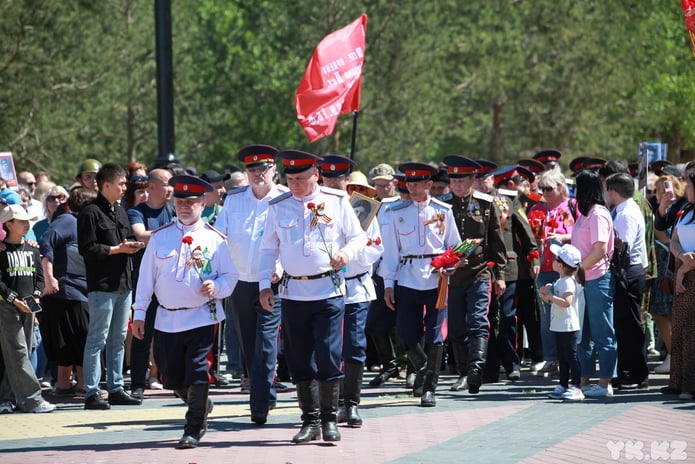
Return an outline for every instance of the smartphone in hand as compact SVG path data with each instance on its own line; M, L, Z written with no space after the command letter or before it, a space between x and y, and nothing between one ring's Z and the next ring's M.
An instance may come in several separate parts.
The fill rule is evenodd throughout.
M36 300L32 297L26 297L28 298L24 299L25 302L29 308L32 313L37 313L42 311L42 308L39 303L35 301Z
M674 193L672 182L668 180L665 180L664 183L664 189L666 193Z

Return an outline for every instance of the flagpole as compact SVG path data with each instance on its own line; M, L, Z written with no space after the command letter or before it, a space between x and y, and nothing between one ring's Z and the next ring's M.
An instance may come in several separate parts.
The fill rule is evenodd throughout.
M352 133L351 142L350 159L354 161L355 151L356 137L357 123L359 111L353 111L353 122Z

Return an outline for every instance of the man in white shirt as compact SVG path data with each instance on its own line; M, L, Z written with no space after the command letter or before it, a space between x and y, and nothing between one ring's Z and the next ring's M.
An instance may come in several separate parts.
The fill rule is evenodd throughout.
M606 178L606 200L613 208L612 213L615 234L630 246L630 266L626 273L626 281L615 276L614 324L618 349L618 379L613 381L613 386L620 388L635 388L647 386L648 371L646 347L641 322L641 298L646 284L645 271L647 264L647 250L645 238L645 221L641 209L633 199L635 188L633 179L628 173L614 173Z

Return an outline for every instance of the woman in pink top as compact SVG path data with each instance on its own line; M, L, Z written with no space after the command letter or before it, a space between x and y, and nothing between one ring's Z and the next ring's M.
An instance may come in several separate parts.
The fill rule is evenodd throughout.
M545 202L538 203L531 207L528 214L529 222L542 248L541 265L540 272L537 278L537 287L542 288L549 283L555 282L560 276L553 269L553 263L555 256L550 249L552 240L568 241L575 222L575 217L579 214L576 204L576 200L570 199L565 177L559 170L554 169L540 174L538 188L542 191ZM540 309L540 328L543 356L543 362L532 366L531 370L541 375L557 373L557 351L554 333L550 332L550 313L551 305L546 302Z
M614 235L611 215L606 206L603 195L603 187L599 174L585 169L577 175L576 186L578 207L581 214L572 230L571 243L580 250L586 279L585 294L586 306L584 315L581 340L578 347L578 356L581 368L581 387L587 397L602 397L614 395L609 381L617 375L617 346L613 321L613 307L614 283L609 267L613 249ZM589 378L595 375L596 356L599 362L599 385L589 385Z

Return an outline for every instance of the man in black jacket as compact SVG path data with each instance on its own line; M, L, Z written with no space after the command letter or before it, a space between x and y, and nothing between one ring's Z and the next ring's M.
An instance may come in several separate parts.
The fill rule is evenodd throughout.
M126 172L117 164L104 164L97 173L97 183L100 191L96 199L82 210L78 217L78 244L80 254L84 257L87 274L88 297L90 312L89 326L84 355L85 409L109 409L111 405L139 405L142 401L132 397L125 392L122 370L124 355L124 346L132 298L132 264L131 255L144 246L143 242L136 242L125 209L118 204L127 189ZM99 386L101 374L100 352L105 348L107 374L108 402L101 397Z

